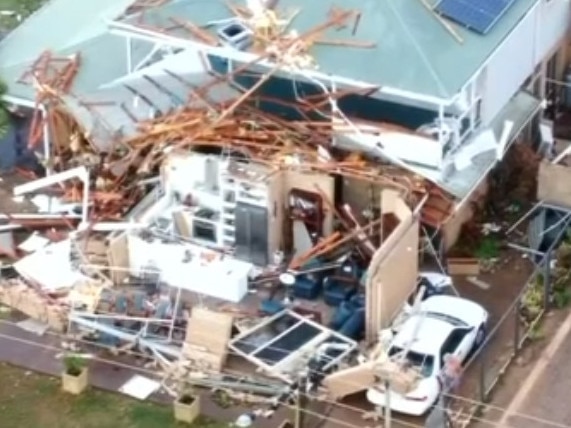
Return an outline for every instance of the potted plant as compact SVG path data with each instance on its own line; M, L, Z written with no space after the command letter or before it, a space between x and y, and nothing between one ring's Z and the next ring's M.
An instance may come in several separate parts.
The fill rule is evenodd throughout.
M77 395L84 391L88 385L88 370L85 359L76 355L68 355L64 357L64 371L62 374L62 384L63 390L69 393Z
M177 398L174 403L174 415L176 420L182 422L186 423L191 424L197 419L200 414L200 395L195 394L191 391L186 391Z

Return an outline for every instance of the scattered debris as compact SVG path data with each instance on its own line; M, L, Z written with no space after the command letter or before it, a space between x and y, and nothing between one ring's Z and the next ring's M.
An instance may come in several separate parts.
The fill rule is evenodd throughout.
M31 318L25 320L17 323L17 326L21 328L26 331L36 334L40 336L44 335L47 330L49 329L49 325L36 320Z
M160 386L160 383L148 378L138 375L134 375L124 384L119 388L119 392L132 397L139 400L143 400L147 399L150 395L159 390Z
M486 282L481 280L474 276L468 276L467 275L466 280L476 286L484 290L487 290L491 288L490 284Z
M477 276L480 272L480 260L475 258L447 258L447 272L451 275L473 276Z
M136 374L118 390L142 401L161 388L177 398L190 386L210 389L222 406L238 401L270 408L243 416L243 425L249 425L258 414L270 415L280 403L290 401L304 391L336 399L371 388L380 388L386 380L394 391L405 396L419 384L422 374L401 356L390 355L380 331L392 334L398 314L413 315L426 290L422 284L410 312L401 312L408 299L416 293L422 230L427 226L437 231L455 212L456 197L433 183L417 164L440 169L442 129L434 134L392 123L353 120L338 109L337 102L343 96L374 92L379 88L323 88L322 94L297 94L292 102L268 99L257 90L279 73L293 72L308 80L319 65L312 54L323 45L370 50L374 41L329 37L333 31L348 27L356 35L363 12L333 7L321 23L300 33L294 27L297 11L282 11L253 0L245 7L227 3L235 18L226 22L197 23L169 17L168 22L201 44L257 53L256 61L238 66L198 87L186 81L183 73L167 69L159 76L146 74L140 79L157 94L150 97L134 83L122 83L120 92L128 94L128 102L110 90L105 101L71 91L83 59L78 53L62 57L45 50L18 81L35 89L36 102L27 146L35 151L44 142L43 174L30 173L30 180L13 186L13 203L33 206L33 212L1 213L0 251L4 256L0 281L0 312L16 310L30 317L17 326L41 336L48 328L64 335L63 349L79 352L75 340L105 347L115 356L134 352L144 367L157 371L159 382ZM491 286L477 278L496 258L473 253L447 259L448 275L460 275L484 290ZM264 61L273 64L265 74L254 73L255 83L230 99L216 100L213 87L237 83L237 75ZM463 148L453 167L464 170L478 153L498 145L492 131L480 135L484 143ZM480 234L491 239L505 227L492 222L481 224ZM460 44L464 39L423 0L421 2ZM276 103L297 113L289 120L262 105ZM138 0L124 13L141 14L154 4ZM247 368L235 375L231 353ZM94 126L87 132L78 112L88 117ZM101 114L101 105L114 113Z

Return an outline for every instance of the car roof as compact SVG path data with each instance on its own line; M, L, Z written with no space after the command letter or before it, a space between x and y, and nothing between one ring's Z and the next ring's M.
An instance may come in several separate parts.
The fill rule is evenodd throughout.
M416 314L409 317L402 325L394 337L391 345L403 348L410 346L410 350L416 352L426 354L436 355L439 351L445 340L446 340L455 326L441 319L430 317L430 315Z
M482 321L485 311L482 306L475 302L461 297L444 295L436 295L428 298L421 302L420 307L421 311L432 312L438 313L456 318L468 325L473 326Z

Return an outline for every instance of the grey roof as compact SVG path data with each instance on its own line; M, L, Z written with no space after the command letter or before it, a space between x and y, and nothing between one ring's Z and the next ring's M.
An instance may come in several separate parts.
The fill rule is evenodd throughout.
M34 89L29 85L17 82L34 61L46 50L52 51L54 55L65 56L79 52L81 56L81 65L72 89L78 92L92 90L98 86L125 74L127 70L126 43L122 37L108 34L108 21L120 15L134 0L106 0L88 1L66 0L51 0L14 30L0 42L0 76L8 86L8 95L29 100L35 99ZM154 46L149 42L135 41L133 47L134 63L143 58Z
M10 66L16 64L35 60L41 52L47 49L59 51L83 41L97 36L106 30L107 25L106 20L111 19L120 14L133 0L105 0L91 1L63 0L51 0L27 19L0 42L0 63L4 66Z
M458 43L436 18L425 8L420 0L322 0L315 1L296 0L279 0L278 11L300 11L289 27L301 33L326 22L328 13L334 6L360 11L362 15L356 33L352 36L353 24L339 31L332 29L323 35L324 39L353 40L377 43L374 49L315 45L312 50L321 71L361 81L449 99L470 79L527 12L538 0L515 0L513 5L487 35L483 36L453 24L463 39L463 44ZM165 29L173 26L172 18L186 19L198 25L204 25L212 21L227 19L233 16L223 0L172 0L166 4L124 20L133 24L140 23ZM181 27L170 31L181 36L189 37L189 33ZM244 4L244 0L233 3Z
M115 136L124 138L137 135L137 122L149 119L154 113L167 114L188 103L191 90L213 80L205 71L196 52L184 51L171 56L142 70L116 80L90 93L83 93L80 100L71 96L63 98L67 106L86 132L90 134L92 142L102 150L107 149L110 143L118 140ZM215 103L236 97L239 93L224 82L213 86L209 92L208 99ZM193 105L204 105L196 99Z

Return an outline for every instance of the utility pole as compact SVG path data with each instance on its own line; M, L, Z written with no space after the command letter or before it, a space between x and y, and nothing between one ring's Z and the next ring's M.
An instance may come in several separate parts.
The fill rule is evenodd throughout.
M390 398L391 394L390 387L390 382L389 378L384 379L385 396L385 400L384 423L384 428L391 428L391 419L392 415L391 408L391 402Z
M294 424L294 428L303 428L304 424L305 416L305 410L307 403L307 396L301 392L301 389L299 389L297 394L295 407Z
M303 428L306 414L305 410L307 406L308 400L307 394L305 392L307 383L306 381L307 377L304 373L300 373L298 380L295 401L294 428Z

